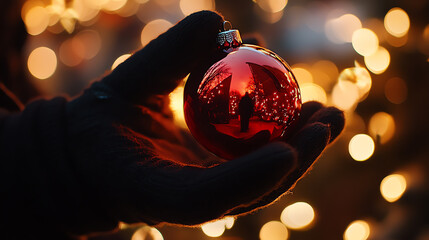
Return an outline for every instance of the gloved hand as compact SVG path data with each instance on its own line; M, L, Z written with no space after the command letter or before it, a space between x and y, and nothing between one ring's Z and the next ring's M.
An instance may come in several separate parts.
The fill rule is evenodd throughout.
M246 214L271 203L293 187L297 180L305 174L328 144L338 136L344 125L343 113L335 108L327 108L316 102L304 104L297 132L294 136L282 142L271 143L245 156L228 162L213 156L200 147L187 132L175 126L168 105L168 95L199 62L208 57L216 50L215 40L224 20L214 12L204 11L190 15L118 66L112 73L93 85L81 96L67 104L67 119L68 153L78 180L81 197L83 222L78 228L79 233L106 230L114 227L118 221L155 224L163 222L186 225L195 225L227 215Z

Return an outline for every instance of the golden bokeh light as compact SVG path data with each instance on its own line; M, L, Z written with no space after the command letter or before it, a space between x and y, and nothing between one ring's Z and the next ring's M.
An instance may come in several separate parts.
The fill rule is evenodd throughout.
M156 38L161 34L168 30L169 28L173 26L173 24L166 20L162 19L157 19L152 21L151 21L145 25L141 33L141 42L142 46L143 46L147 45L150 41Z
M264 224L261 229L259 235L260 240L287 240L289 236L288 230L287 229L285 225L278 221L271 221Z
M98 14L100 10L100 8L95 8L90 6L91 4L90 2L89 5L87 0L73 0L72 5L72 9L77 13L78 19L81 23L90 21L95 18Z
M359 29L362 28L362 24L359 18L352 14L345 14L340 17L328 20L325 25L325 33L329 40L335 43L352 42L352 37L354 32Z
M325 90L320 86L314 83L303 83L305 84L300 84L300 86L302 102L303 103L311 101L317 101L323 104L327 104L327 96Z
M226 217L222 220L226 223L225 224L226 229L231 229L233 226L235 222L235 218L231 216L228 216Z
M44 7L40 6L35 6L30 9L26 13L23 19L28 33L31 35L37 35L42 33L48 27L50 20L49 12Z
M74 37L73 41L81 42L82 43L84 47L84 51L82 52L78 52L78 53L82 58L87 59L91 59L95 57L98 53L100 50L102 45L102 41L100 36L98 32L94 30L84 30L80 32Z
M407 187L407 183L406 179L403 175L399 174L392 174L390 175L385 177L382 181L380 185L380 190L381 194L386 201L390 202L394 202L398 200L404 193Z
M384 72L388 67L390 63L390 55L388 51L383 47L380 46L373 54L364 57L365 64L369 70L375 74L380 74Z
M308 227L313 221L315 217L315 213L311 205L305 202L297 202L288 206L282 211L281 216L281 222L284 224L289 228L294 229L302 229Z
M408 93L407 86L406 82L402 79L397 77L395 77L388 80L385 85L385 95L388 100L392 103L396 104L400 104L404 102L407 98Z
M343 238L345 240L367 240L370 235L370 228L369 224L365 221L361 220L356 220L349 224L344 233Z
M368 135L364 134L357 134L350 140L349 145L349 153L354 160L359 161L364 161L371 157L372 156L374 152L375 146L373 139Z
M163 236L162 235L159 231L159 230L153 227L147 226L145 226L140 228L132 235L131 240L149 240L147 239L154 240L164 240Z
M352 44L355 51L359 54L363 56L368 56L376 52L379 46L379 41L377 35L371 30L366 28L362 28L353 32L352 39Z
M169 94L170 104L170 109L172 110L174 118L175 123L179 126L185 128L187 126L185 121L183 107L183 103L184 87L182 86L178 86L174 91Z
M269 13L276 13L282 11L286 6L288 2L288 0L254 0L252 1L256 2L259 7L265 11Z
M349 81L342 81L341 83L339 82L334 86L332 91L331 98L332 104L338 108L342 110L347 111L353 109L356 105L359 99L359 90L356 84L353 83Z
M204 233L205 234L210 237L218 237L222 235L224 233L225 229L225 222L221 220L217 220L219 221L210 222L206 223L201 226L201 228Z
M408 41L408 34L403 35L405 36L400 37L396 37L389 35L387 35L386 40L391 46L397 47L401 47L405 45Z
M30 54L28 58L27 65L30 72L33 76L39 79L46 79L53 75L57 67L57 58L55 52L49 48L45 47L40 47L35 49L30 53Z
M338 78L338 83L341 88L346 88L346 86L341 86L348 82L352 83L357 87L359 95L359 99L361 99L365 97L368 93L371 88L372 82L372 81L371 77L369 73L365 68L359 67L353 67L351 68L347 68L343 70L340 74Z
M132 55L130 54L126 54L122 55L115 60L111 67L111 70L113 70L120 64L126 60Z
M213 0L180 0L180 8L183 14L186 16L198 11L205 10L215 10L215 1Z
M81 41L77 41L76 39L72 38L73 39L68 39L63 42L60 46L59 51L59 58L61 62L70 67L73 67L78 65L83 61L83 57L78 53L81 53L85 51L85 47Z
M393 136L395 131L395 123L393 117L387 113L383 112L378 112L372 116L369 122L369 132L371 136L375 139L380 141L380 143L385 143L390 140Z
M102 6L103 10L111 12L117 11L118 10L125 6L125 5L127 2L127 0L109 0Z
M384 19L384 25L387 31L392 35L396 37L401 37L405 35L408 31L410 27L410 20L407 13L402 9L397 7L396 7L389 10Z
M303 67L296 67L292 66L292 71L295 77L298 82L299 85L306 83L310 83L313 82L313 77L310 71Z

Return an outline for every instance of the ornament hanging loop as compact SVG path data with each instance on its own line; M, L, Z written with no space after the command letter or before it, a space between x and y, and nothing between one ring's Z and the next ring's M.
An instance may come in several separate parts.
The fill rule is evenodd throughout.
M222 26L223 30L223 31L219 32L216 40L218 45L218 48L223 49L234 48L238 47L242 44L242 40L239 31L236 29L232 29L232 24L228 21L224 21Z

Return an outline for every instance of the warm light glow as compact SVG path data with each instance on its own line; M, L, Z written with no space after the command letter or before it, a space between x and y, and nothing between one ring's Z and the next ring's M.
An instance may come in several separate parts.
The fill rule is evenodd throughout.
M331 98L333 104L338 108L345 111L350 110L354 107L355 107L357 102L359 99L359 90L356 84L353 83L349 81L343 81L340 83L339 81L333 88Z
M118 10L125 6L125 5L127 2L127 0L109 0L109 1L105 3L102 7L103 7L103 10L109 11L113 12Z
M361 99L365 97L368 93L371 88L372 82L371 77L369 73L365 68L359 67L351 67L353 68L348 68L343 70L340 74L338 78L338 83L342 89L346 88L346 86L341 86L345 84L345 82L351 82L357 87L359 95L359 99Z
M111 70L115 69L116 67L127 59L132 55L130 54L126 54L122 55L116 59L112 65Z
M101 38L98 32L97 32L93 30L84 30L80 32L73 38L74 43L75 42L81 42L81 43L84 47L84 51L80 51L76 53L81 57L85 59L91 59L95 57L97 55L101 48Z
M405 81L400 78L395 77L388 80L385 85L385 95L387 99L391 102L395 104L400 104L406 100L408 92L407 89L407 85Z
M346 14L334 19L328 20L325 25L325 32L328 39L335 43L352 42L352 36L355 31L362 28L362 24L359 18L352 14Z
M216 221L212 222L206 223L201 226L202 230L207 236L212 237L218 237L222 235L224 233L225 229L225 222L223 221Z
M408 34L403 35L405 36L400 37L396 37L389 35L386 34L386 41L392 46L397 47L401 47L405 45L407 43L408 39Z
M154 240L164 240L163 236L162 235L156 228L147 226L145 226L140 228L132 235L131 240L149 240L147 239Z
M272 13L276 13L282 11L286 6L288 2L288 0L254 0L258 5L260 8L267 12Z
M90 6L91 4L90 2L89 5L87 0L74 0L72 3L72 7L75 11L77 13L78 19L81 22L87 22L93 19L98 15L100 8L95 8Z
M25 15L24 19L23 19L26 26L27 32L32 35L37 35L42 33L46 29L49 24L49 20L50 20L49 14L46 8L39 6L35 6L29 10L28 11Z
M380 74L384 72L386 70L390 63L390 55L388 51L383 47L380 46L377 51L370 55L364 57L365 64L370 71L376 74Z
M35 77L39 79L46 79L53 75L56 69L57 65L57 58L55 52L49 48L45 47L41 47L34 49L30 54L27 62L28 68L31 74Z
M303 83L305 84L300 84L301 94L302 103L304 103L310 101L317 101L323 104L327 104L327 96L325 90L320 86L316 84L312 83Z
M374 152L375 146L373 139L369 136L365 134L357 134L350 140L349 145L349 152L352 158L357 161L364 161L371 157Z
M377 37L375 33L371 30L366 28L362 28L355 31L352 36L352 43L353 47L357 53L363 56L368 56L372 54L377 51L379 42Z
M235 222L235 218L231 216L228 216L226 217L222 220L226 223L225 224L226 229L231 229L233 226Z
M162 19L156 19L146 24L141 33L141 43L144 47L147 44L152 40L156 38L161 34L168 30L169 28L173 26L169 21Z
M378 112L371 117L369 124L369 131L371 135L374 139L379 139L381 143L385 143L390 140L393 136L395 131L395 124L394 120L392 116L384 112Z
M261 229L259 235L260 240L287 240L289 235L288 231L285 225L278 221L271 221L264 224Z
M213 0L180 0L180 8L183 14L186 16L198 11L205 10L215 10L215 1Z
M59 57L62 62L66 65L71 67L79 65L83 60L83 59L80 53L85 51L85 47L82 42L77 40L73 38L74 39L68 39L64 41L61 45L59 49Z
M281 216L281 222L285 224L288 228L295 229L301 229L306 227L310 225L314 219L315 215L314 211L311 205L305 202L297 202L288 206L282 211Z
M370 227L368 223L364 221L360 220L356 220L349 224L343 236L344 240L365 240L369 237L370 233Z
M383 179L380 185L380 191L384 199L389 202L394 202L398 200L403 194L407 188L407 184L406 180L404 176L399 174L391 174Z
M297 80L299 85L306 83L310 83L313 82L313 77L311 73L306 69L301 67L292 67L292 71Z
M326 60L320 60L312 65L311 67L311 71L313 78L313 82L317 84L327 91L331 90L338 77L338 69L334 63L330 61Z
M179 86L172 92L171 92L169 96L170 100L170 107L173 113L175 123L180 126L186 128L186 124L184 116L183 105L184 86Z
M401 37L405 35L408 31L410 27L410 20L407 13L402 9L397 7L396 7L389 10L384 19L384 25L387 31L392 35L396 37Z

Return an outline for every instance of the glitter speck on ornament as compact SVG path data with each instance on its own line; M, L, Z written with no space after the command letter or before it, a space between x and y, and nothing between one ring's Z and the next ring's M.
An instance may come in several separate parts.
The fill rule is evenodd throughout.
M221 52L225 57L215 62L207 69L200 72L191 73L185 88L184 109L186 122L193 136L205 147L220 157L231 159L241 156L269 142L280 138L289 128L293 127L293 123L298 119L301 107L301 94L294 76L289 66L276 54L264 48L252 45L244 45L237 48L232 48L227 52Z

